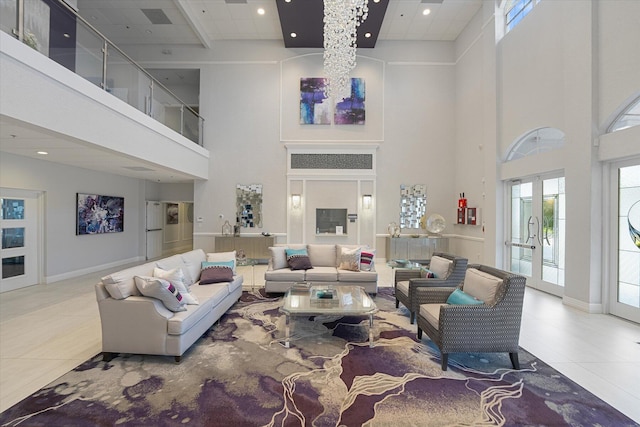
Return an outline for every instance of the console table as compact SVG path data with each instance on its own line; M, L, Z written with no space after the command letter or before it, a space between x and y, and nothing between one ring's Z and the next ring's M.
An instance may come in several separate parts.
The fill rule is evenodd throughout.
M273 236L215 236L215 252L226 252L243 250L247 258L256 259L269 259L270 257L269 247L274 246L274 242L275 240Z
M387 237L386 244L386 260L403 259L415 261L423 261L430 260L433 252L447 252L449 244L447 237L431 236L409 237Z

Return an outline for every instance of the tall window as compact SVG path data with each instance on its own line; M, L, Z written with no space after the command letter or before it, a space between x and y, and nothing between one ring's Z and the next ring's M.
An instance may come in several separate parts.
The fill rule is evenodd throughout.
M618 270L618 296L617 301L635 308L640 308L640 165L619 168L619 203L618 234L619 238L618 247L619 252L618 257L619 261Z
M516 26L533 8L540 0L508 0L505 6L505 18L506 32L508 32Z

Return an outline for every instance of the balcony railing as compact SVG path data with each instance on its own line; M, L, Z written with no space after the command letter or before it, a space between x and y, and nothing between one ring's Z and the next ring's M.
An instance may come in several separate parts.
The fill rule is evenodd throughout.
M0 4L0 26L3 31L11 35L77 74L194 142L202 146L203 124L204 120L194 108L190 107L110 41L62 0L2 0Z

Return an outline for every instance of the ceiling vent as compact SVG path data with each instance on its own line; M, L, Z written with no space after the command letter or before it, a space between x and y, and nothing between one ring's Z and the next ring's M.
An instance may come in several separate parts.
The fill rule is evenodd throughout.
M421 0L421 3L428 4L442 4L443 2L443 0Z
M162 9L141 9L141 10L149 20L153 24L172 24L172 23Z
M228 4L247 4L247 0L225 0L225 3Z

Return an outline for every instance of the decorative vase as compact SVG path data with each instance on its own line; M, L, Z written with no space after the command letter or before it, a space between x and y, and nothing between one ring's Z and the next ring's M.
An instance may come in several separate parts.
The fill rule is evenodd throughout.
M235 237L239 237L240 235L240 226L239 224L235 224L233 228Z
M399 237L400 235L400 227L394 222L389 223L389 224L387 229L390 236L393 237Z
M222 229L222 234L223 236L227 236L231 235L232 231L232 227L229 222L228 220L223 224Z

